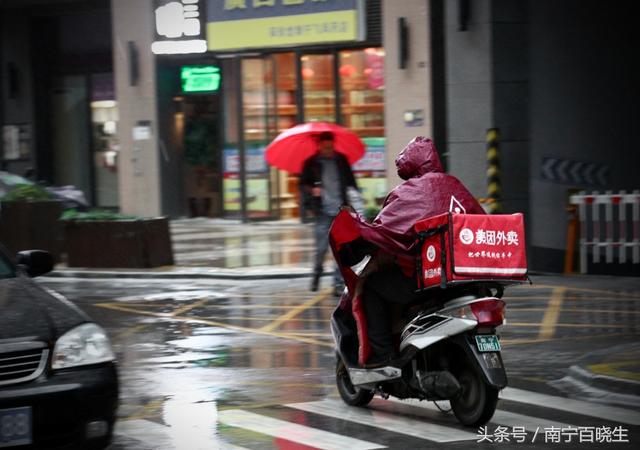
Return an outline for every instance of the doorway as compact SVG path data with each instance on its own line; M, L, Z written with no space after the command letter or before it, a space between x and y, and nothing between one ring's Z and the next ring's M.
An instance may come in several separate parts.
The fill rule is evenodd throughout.
M219 131L219 111L217 95L186 95L179 98L177 103L178 109L175 118L178 130L182 129L182 140L184 160L184 170L189 216L194 217L219 217L222 209L221 192L222 181L221 172L221 137Z
M322 121L338 123L357 134L366 145L366 154L352 167L368 208L378 207L386 192L385 169L386 143L384 121L384 50L380 48L362 48L349 50L330 50L311 52L285 52L240 58L226 64L226 78L224 108L224 215L246 219L275 219L300 218L304 221L309 218L301 198L298 185L300 175L279 170L267 165L264 156L267 145L280 133L297 124L312 121ZM240 156L243 152L245 173L241 174ZM245 196L244 211L242 200L243 191Z

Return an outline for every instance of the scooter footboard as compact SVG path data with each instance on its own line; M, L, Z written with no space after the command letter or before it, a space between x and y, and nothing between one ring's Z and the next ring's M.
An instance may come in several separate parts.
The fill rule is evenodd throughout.
M507 386L508 382L506 373L500 351L490 352L480 352L474 342L473 337L469 332L449 337L449 341L458 345L465 353L469 360L477 370L479 370L486 382L497 389L501 389Z

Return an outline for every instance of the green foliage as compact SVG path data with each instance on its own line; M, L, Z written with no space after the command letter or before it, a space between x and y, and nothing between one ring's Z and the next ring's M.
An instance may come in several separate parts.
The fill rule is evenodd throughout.
M140 217L124 215L105 210L93 209L87 212L79 212L74 209L70 209L63 212L60 220L77 221L106 221L129 220L136 220Z
M44 189L37 185L21 184L13 187L2 199L2 201L21 201L25 202L34 201L43 201L52 199L52 195Z
M185 131L184 145L185 149L184 158L191 166L210 166L214 161L214 148L216 141L215 125L211 122L203 120L195 120L187 123Z
M380 209L376 207L367 207L364 214L365 218L368 222L372 222L380 211Z

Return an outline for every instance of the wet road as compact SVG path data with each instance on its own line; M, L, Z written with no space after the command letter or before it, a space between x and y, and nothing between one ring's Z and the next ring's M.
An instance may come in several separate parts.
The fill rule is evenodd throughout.
M578 447L605 445L628 449L639 439L640 409L564 399L549 382L562 378L570 367L600 354L599 364L612 371L639 359L623 349L637 342L640 331L640 290L616 285L574 286L541 276L534 285L514 288L506 293L508 325L502 327L503 356L511 387L503 391L497 414L483 431L461 428L452 415L438 412L433 404L374 400L367 409L348 408L340 402L334 383L333 369L335 364L328 321L336 300L328 291L309 293L307 279L258 281L204 280L159 281L134 279L94 280L41 278L41 283L66 295L108 330L118 357L121 380L121 406L112 449L188 449L237 448L256 449L477 448L499 444L501 448ZM588 439L591 432L593 444L579 443L579 439Z

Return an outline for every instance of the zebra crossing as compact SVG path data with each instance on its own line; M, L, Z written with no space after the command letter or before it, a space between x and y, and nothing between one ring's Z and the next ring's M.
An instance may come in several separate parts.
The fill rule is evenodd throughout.
M504 434L509 430L520 431L521 441L502 439L502 448L518 448L518 443L553 444L562 443L560 431L572 432L575 437L572 444L589 435L582 433L591 429L591 439L608 439L606 443L618 443L617 449L633 445L640 430L640 411L544 394L515 388L506 388L501 393L498 409L489 423L480 430L463 427L449 411L448 402L439 402L438 406L431 402L390 398L386 400L375 398L367 408L348 407L339 398L331 397L319 400L253 408L222 408L216 412L217 432L207 448L234 449L283 448L337 450L360 450L390 448L467 448L478 445L491 429ZM173 438L169 447L154 445L154 448L197 448L189 443L196 435L187 435L177 440ZM116 434L126 435L127 422ZM154 422L152 435L157 436L159 425ZM118 449L131 447L115 445ZM553 430L553 434L548 434L546 430Z

